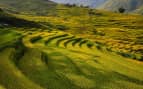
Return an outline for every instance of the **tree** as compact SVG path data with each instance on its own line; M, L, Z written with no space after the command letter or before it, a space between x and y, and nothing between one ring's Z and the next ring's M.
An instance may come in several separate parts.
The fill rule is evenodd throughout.
M88 13L90 16L95 15L95 13L93 9L90 9Z
M66 5L65 3L65 6L70 7L75 7L77 5L75 4L71 4L67 3Z
M123 7L119 8L118 10L120 13L124 13L125 12L125 8L121 8Z

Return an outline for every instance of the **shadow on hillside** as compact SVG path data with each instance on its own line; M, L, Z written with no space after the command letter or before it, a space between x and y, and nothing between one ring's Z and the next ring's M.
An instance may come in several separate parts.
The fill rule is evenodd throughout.
M30 28L35 27L36 28L41 27L41 25L35 22L31 21L29 21L19 18L16 17L11 15L12 14L8 14L2 11L0 11L0 25L4 26L5 27L13 26L16 27L29 27Z

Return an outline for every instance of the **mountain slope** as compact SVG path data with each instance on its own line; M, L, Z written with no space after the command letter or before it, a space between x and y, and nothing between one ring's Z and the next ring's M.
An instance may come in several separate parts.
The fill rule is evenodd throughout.
M12 27L10 26L14 27L12 26L17 27L41 27L40 24L37 23L32 21L28 21L21 18L18 18L9 13L7 13L2 10L0 12L0 27Z
M23 0L25 1L21 0L0 0L0 7L6 8L12 10L16 12L19 12L25 14L25 13L28 14L32 14L43 15L47 14L48 16L48 13L53 12L51 11L55 10L55 8L56 4L48 0Z
M139 62L129 60L113 53L105 50L100 49L97 44L90 40L73 35L66 32L58 31L51 31L35 29L36 30L30 29L25 29L21 30L17 29L0 29L0 38L2 39L0 42L0 60L1 58L0 67L0 84L7 89L106 89L121 89L143 89L143 69L142 71L143 64Z
M126 9L126 12L134 11L135 10L141 6L143 5L143 0L107 0L104 4L99 7L99 9L101 9L113 11L118 11L119 8L123 8Z
M59 6L58 11L59 9L58 16L53 15L47 16L42 16L14 14L8 14L4 11L0 9L0 22L6 22L4 21L12 17L11 22L15 22L21 24L22 26L17 26L13 25L10 27L3 26L3 28L0 27L0 89L143 89L143 63L140 61L143 61L143 24L143 16L139 15L120 14L96 10L87 8L79 7L67 7ZM27 24L20 23L21 20L29 24L38 23L48 28L38 28L33 25L27 28ZM4 16L5 20L1 20ZM10 21L6 21L7 24Z

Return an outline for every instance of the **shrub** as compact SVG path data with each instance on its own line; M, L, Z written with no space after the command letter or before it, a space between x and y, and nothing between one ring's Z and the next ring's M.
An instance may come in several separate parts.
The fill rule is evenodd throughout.
M93 47L95 45L91 42L88 42L87 45L89 48Z

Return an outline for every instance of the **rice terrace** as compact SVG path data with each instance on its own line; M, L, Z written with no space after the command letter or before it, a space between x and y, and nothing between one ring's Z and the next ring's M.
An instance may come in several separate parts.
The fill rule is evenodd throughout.
M143 89L143 8L143 0L70 0L23 0L0 0L0 89Z

